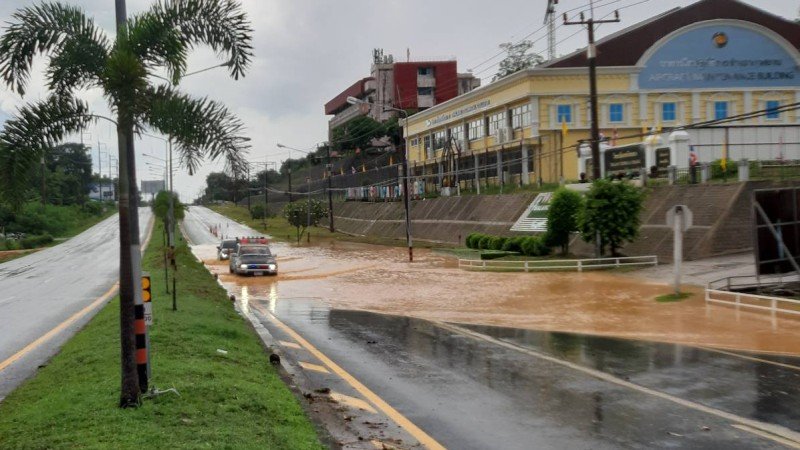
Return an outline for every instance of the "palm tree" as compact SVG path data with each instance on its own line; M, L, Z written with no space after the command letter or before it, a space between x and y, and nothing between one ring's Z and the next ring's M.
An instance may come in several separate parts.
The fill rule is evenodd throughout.
M160 0L147 11L127 19L124 0L116 0L117 34L114 42L79 8L56 2L48 2L18 10L0 40L0 79L11 89L24 96L34 57L45 54L49 57L46 74L49 97L21 108L0 134L0 194L17 204L25 184L25 177L47 149L67 135L80 130L100 117L91 113L87 103L75 97L78 90L89 88L101 89L114 114L118 138L120 179L119 188L120 257L121 388L120 407L139 405L141 391L147 384L136 372L134 319L141 304L141 274L137 192L134 153L134 134L149 128L169 136L178 152L181 163L192 174L205 158L222 158L237 171L244 167L244 154L249 145L241 122L219 103L206 99L193 99L174 88L186 71L188 52L197 45L206 45L225 58L227 68L234 80L244 75L252 57L252 29L237 0ZM158 71L165 71L171 84L153 84Z

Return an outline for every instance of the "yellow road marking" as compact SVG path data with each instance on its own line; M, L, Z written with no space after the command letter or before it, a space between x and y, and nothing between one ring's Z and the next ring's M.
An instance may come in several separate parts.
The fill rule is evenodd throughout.
M800 371L800 367L793 365L769 360L745 355L709 347L703 347L705 350L739 358L752 361L769 364L789 369L794 370Z
M279 341L279 343L281 346L295 349L301 349L301 346L296 343L288 341Z
M44 343L63 330L70 326L100 304L106 301L116 293L117 287L117 283L104 294L89 305L74 314L66 320L13 355L0 363L0 372L24 356Z
M334 392L331 392L330 395L331 398L339 403L347 405L354 408L365 410L374 414L378 414L375 408L365 401L357 398Z
M323 373L331 373L323 366L306 362L298 362L298 363L303 369Z
M0 373L9 366L29 353L57 334L73 324L93 309L115 295L118 288L118 281L105 293L99 297L89 305L74 314L60 324L49 331L10 357L0 363ZM154 216L151 216L148 222L149 229L143 243L141 252L144 253L144 250L148 245L153 233Z
M347 382L370 402L378 408L392 420L408 432L424 446L433 450L445 450L443 446L404 416L376 394L314 347L299 334L279 320L277 317L257 305L252 305L257 309L266 317L273 321L279 327L319 360L332 371Z
M777 442L781 444L791 448L800 449L800 445L796 442L765 432L755 428L744 425L738 424L731 424L731 426L737 429L755 434L760 436Z
M783 426L763 422L746 418L672 395L626 381L608 373L586 367L532 350L503 340L494 338L459 326L441 322L433 322L440 327L471 338L488 342L510 349L582 372L593 377L646 394L659 398L742 425L741 429L745 431L758 430L771 436L788 440L796 445L800 444L800 434Z

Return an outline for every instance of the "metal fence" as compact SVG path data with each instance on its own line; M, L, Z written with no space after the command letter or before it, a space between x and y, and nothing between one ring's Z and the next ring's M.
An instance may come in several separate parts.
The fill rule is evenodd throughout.
M706 288L705 293L705 299L706 303L712 303L721 304L734 307L738 309L743 308L765 311L769 311L773 314L780 313L796 315L800 316L800 300L796 300L778 297L760 295Z
M800 300L764 294L777 293L784 295L797 295L800 288L800 277L796 274L778 274L767 276L734 276L708 282L705 292L705 299L707 303L715 303L740 308L769 311L773 314L780 313L800 315Z
M638 256L630 257L551 260L547 259L539 260L488 260L458 259L459 268L466 270L525 271L524 272L553 270L560 271L574 271L581 272L585 270L616 268L631 266L654 266L658 264L657 256Z

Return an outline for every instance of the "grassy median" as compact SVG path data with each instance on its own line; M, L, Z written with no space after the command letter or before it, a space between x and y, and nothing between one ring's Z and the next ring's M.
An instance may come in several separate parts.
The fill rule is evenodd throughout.
M144 401L140 408L123 410L117 407L120 383L118 298L114 299L35 376L0 403L0 448L225 448L314 449L322 448L314 428L293 395L270 364L255 332L234 310L224 291L181 241L178 251L178 311L172 311L170 298L165 291L161 235L161 227L157 226L142 265L152 276L154 303L154 324L151 328L152 384L161 389L176 387L181 396L170 393Z

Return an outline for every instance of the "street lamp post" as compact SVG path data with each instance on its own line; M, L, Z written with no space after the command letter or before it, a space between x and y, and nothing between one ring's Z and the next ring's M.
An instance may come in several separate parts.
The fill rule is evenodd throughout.
M402 173L401 177L403 184L403 192L405 215L406 234L409 258L409 262L413 262L413 246L411 228L409 195L408 182L409 175L408 170L407 143L408 122L408 113L404 109L396 108L391 106L377 104L385 109L396 111L403 115L404 120L403 133ZM353 97L348 97L347 102L354 105L360 104L375 105L375 103Z

